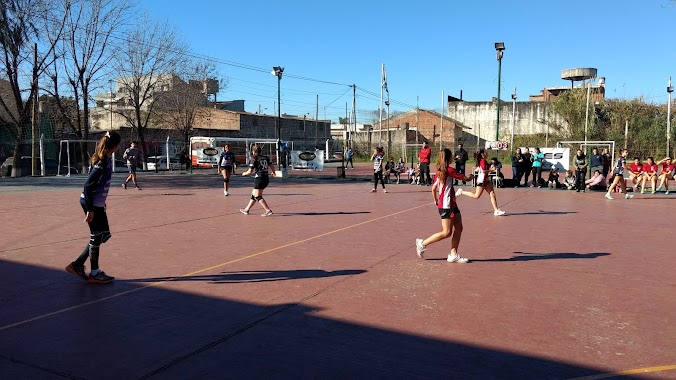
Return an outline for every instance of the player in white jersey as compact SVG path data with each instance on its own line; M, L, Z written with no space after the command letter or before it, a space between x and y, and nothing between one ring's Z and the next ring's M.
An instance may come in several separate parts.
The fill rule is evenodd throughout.
M442 231L434 234L426 239L416 239L416 251L419 258L423 258L423 254L427 246L452 236L451 247L451 251L448 256L447 261L451 263L465 263L469 261L468 259L460 256L457 252L463 228L462 223L462 218L456 202L456 197L453 186L454 180L471 181L474 176L470 175L469 177L455 171L453 167L453 157L452 152L448 149L444 149L438 153L437 162L437 173L435 181L432 188L433 197L441 217Z
M237 169L236 168L235 156L233 152L230 151L229 145L224 145L224 151L220 154L219 159L218 169L219 175L221 172L223 176L224 188L224 196L228 196L229 182L231 176L233 172L233 168Z
M384 182L383 175L383 161L385 153L384 148L380 147L376 147L372 156L371 159L374 163L374 186L371 192L376 192L377 190L378 181L380 181L384 193L387 193Z

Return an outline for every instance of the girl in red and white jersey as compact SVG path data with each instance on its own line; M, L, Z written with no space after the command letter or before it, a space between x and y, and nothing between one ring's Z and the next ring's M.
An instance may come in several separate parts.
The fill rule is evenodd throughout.
M633 191L637 193L637 189L639 182L643 176L643 166L640 162L640 160L637 156L632 163L629 168L630 173L629 180L632 185Z
M675 172L676 168L676 164L673 163L670 157L667 157L656 164L662 164L662 170L659 176L660 183L656 191L661 191L664 187L665 191L665 194L669 194L668 180L676 180L676 174Z
M653 157L648 157L647 162L643 166L643 175L641 187L641 194L643 194L645 189L645 185L646 181L650 181L652 188L652 194L655 194L656 188L658 165L654 161Z
M416 250L419 258L423 258L423 253L428 245L442 240L452 235L451 247L451 251L446 261L453 263L465 263L469 261L468 259L460 256L457 252L463 228L462 223L462 218L456 202L456 196L454 192L453 184L455 180L470 181L474 176L472 175L468 177L463 174L456 172L452 165L454 164L452 152L448 149L438 152L437 163L437 173L435 181L432 188L433 197L441 217L442 231L434 234L426 239L416 239Z
M497 201L494 189L492 184L488 177L489 177L489 166L487 162L485 149L480 149L475 156L478 163L477 167L478 171L475 192L464 191L460 189L456 192L456 196L464 195L474 199L479 199L485 189L489 194L492 206L494 211L494 215L499 216L503 215L506 213L497 207Z

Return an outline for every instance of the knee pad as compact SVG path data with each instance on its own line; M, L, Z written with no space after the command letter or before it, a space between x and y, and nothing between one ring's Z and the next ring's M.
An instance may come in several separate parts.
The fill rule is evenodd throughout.
M252 194L250 198L252 200L256 201L257 200L255 196Z
M257 196L256 195L255 200L259 202L264 199L263 198L262 196Z
M229 182L229 178L224 178L223 181L224 183L228 183Z
M89 243L90 247L97 247L97 248L101 245L103 238L102 234L97 232L98 233L90 234L90 241Z

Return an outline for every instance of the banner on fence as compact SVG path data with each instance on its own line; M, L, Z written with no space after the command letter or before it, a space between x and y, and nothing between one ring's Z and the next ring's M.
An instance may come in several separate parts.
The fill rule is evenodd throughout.
M488 150L508 150L509 148L509 144L508 142L500 141L486 141L485 144L485 149Z
M553 166L557 168L559 172L565 171L569 170L570 166L570 148L540 148L540 152L544 154L544 161L542 165L542 171L550 170ZM528 148L531 154L535 151L535 148ZM525 147L521 147L522 153L525 149Z
M324 151L320 150L316 150L312 151L290 151L291 161L291 170L317 171L323 171L324 167Z

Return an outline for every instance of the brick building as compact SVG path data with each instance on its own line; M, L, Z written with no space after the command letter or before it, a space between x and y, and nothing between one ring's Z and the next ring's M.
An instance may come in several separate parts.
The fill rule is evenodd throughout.
M441 146L454 147L464 134L471 129L462 124L458 121L446 116L443 117L443 126L442 123L442 115L436 112L422 109L414 109L409 111L393 116L389 120L383 120L382 125L383 136L385 136L389 126L389 131L409 130L415 133L406 135L407 143L421 142L426 139L430 144L436 146L443 145ZM379 125L377 122L373 128L372 134L376 134L376 140L380 130Z

